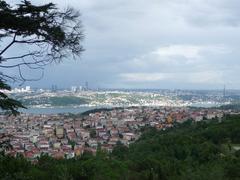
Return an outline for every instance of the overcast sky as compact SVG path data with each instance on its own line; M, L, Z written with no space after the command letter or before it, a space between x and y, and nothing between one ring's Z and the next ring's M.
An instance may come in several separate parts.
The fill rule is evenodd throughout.
M42 80L31 83L25 83L37 87L50 87L53 83L60 87L69 87L75 85L83 85L87 80L91 88L157 88L161 89L165 88L196 89L222 89L225 83L228 88L240 88L240 10L240 0L100 0L56 0L54 1L60 8L71 6L80 10L85 33L84 47L86 50L78 61L71 60L71 59L59 65L54 65L48 66L45 70L45 75ZM36 0L32 2L50 2L46 0Z

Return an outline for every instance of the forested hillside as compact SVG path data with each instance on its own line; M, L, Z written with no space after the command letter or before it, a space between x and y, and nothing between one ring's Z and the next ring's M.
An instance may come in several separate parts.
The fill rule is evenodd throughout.
M208 122L204 122L194 123L190 121L181 124L177 124L174 128L164 131L158 131L154 129L145 129L140 139L128 148L120 144L113 150L112 154L108 154L99 150L96 156L85 154L81 157L77 159L56 160L46 156L42 156L37 164L33 165L28 161L20 156L16 158L3 155L0 158L0 175L1 179L90 179L174 179L199 179L203 180L218 179L216 180L227 179L240 179L240 116L229 116L224 121L220 122L216 120Z

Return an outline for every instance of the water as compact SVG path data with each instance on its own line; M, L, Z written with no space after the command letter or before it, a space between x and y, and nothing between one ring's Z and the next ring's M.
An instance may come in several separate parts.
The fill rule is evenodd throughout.
M95 109L100 108L102 107L97 106L99 107L93 106L91 107L87 106L83 106L81 107L76 107L78 108L70 107L59 107L43 108L35 108L21 109L20 112L31 114L50 114L67 113L72 113L76 114L78 113L82 113L86 111Z
M53 107L39 108L35 108L21 109L20 112L31 114L50 114L67 113L72 113L76 114L78 113L82 113L86 111L95 109L104 108L111 108L115 106L82 106L80 107ZM220 104L212 103L194 103L189 106L196 107L206 107L204 108L218 107L219 105Z
M213 103L193 103L189 106L193 107L202 108L209 108L218 107L222 105L223 105L225 104Z

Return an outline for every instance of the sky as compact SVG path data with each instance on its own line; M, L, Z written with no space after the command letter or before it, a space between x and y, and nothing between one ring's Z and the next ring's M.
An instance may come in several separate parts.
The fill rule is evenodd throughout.
M54 1L60 9L68 6L73 7L81 12L81 18L84 29L85 38L83 44L85 50L80 58L74 60L70 58L58 65L53 64L45 68L44 76L41 80L34 82L27 82L23 85L30 85L33 87L38 87L49 88L54 84L62 88L66 88L72 86L83 86L87 80L90 88L104 88L171 89L223 89L224 83L228 89L240 89L240 10L240 0L113 0L56 0ZM40 4L50 2L47 0L35 0L31 2ZM30 72L25 72L26 75L33 76ZM8 2L17 2L9 0Z

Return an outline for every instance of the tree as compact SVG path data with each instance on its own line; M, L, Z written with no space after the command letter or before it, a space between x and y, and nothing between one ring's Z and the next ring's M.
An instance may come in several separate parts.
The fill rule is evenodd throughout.
M9 86L4 82L0 79L0 108L3 110L10 110L15 116L18 112L17 109L20 108L26 108L18 101L8 97L6 94L1 91L2 90L11 90L10 86Z
M21 103L13 99L9 98L3 90L8 90L12 89L7 85L11 82L18 82L23 83L26 81L37 80L43 77L44 67L45 66L52 63L59 63L63 60L71 57L75 58L79 56L83 50L82 44L83 36L83 30L80 19L80 13L72 8L68 8L63 11L57 8L55 4L51 3L40 5L34 5L29 1L25 0L13 7L11 7L5 0L0 0L0 70L0 108L3 110L9 110L14 113L16 113L18 108L23 107ZM36 78L26 78L22 70L26 70L26 69L38 71L38 69L41 73L40 77ZM8 69L16 69L18 73L14 75L8 73ZM11 53L8 52L12 49Z
M97 130L92 129L90 131L90 137L92 138L96 138L96 134L97 136L96 131Z

